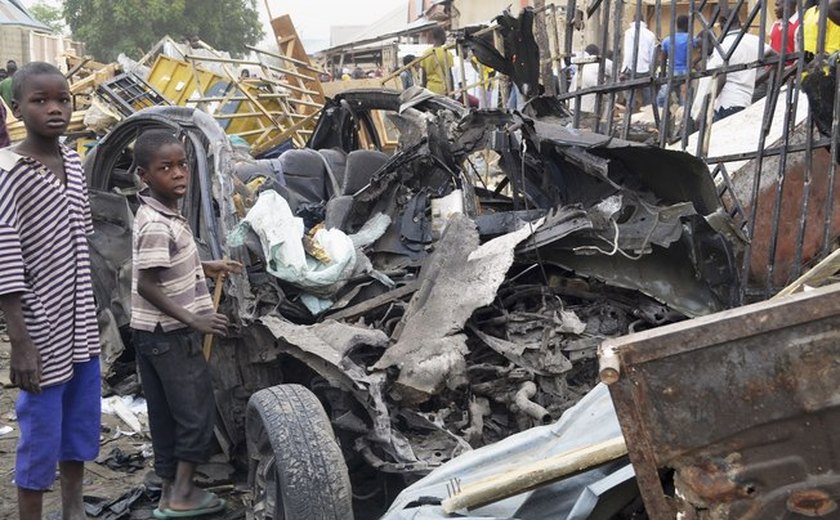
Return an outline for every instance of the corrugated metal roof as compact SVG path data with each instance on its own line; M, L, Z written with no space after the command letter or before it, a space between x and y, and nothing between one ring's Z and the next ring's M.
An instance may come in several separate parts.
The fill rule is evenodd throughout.
M418 19L408 23L407 5L398 7L386 14L381 18L355 34L345 43L338 45L334 45L326 49L321 50L320 53L328 53L351 48L358 49L387 40L392 39L404 34L413 34L435 26L436 23L423 18Z
M407 2L406 5L402 5L387 13L379 19L347 38L341 43L347 43L366 40L402 30L407 27L408 11ZM340 44L335 44L331 46L337 46Z
M9 26L21 26L28 27L46 32L53 32L49 27L32 17L23 5L18 0L0 0L0 26L8 25Z

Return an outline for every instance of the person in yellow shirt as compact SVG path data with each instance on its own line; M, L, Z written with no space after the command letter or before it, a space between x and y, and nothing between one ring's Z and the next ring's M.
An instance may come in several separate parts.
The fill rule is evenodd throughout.
M831 57L840 52L840 0L830 0L826 14L826 21L825 36L823 48L824 55L828 56L829 60L813 61L819 50L819 27L820 13L819 4L807 9L803 15L801 27L805 59L811 62L803 74L802 85L802 91L807 95L814 124L822 135L829 138L838 139L837 135L832 135L834 120L834 103L837 92L836 69L836 61ZM838 159L840 159L840 149L838 149Z
M446 42L446 33L442 27L438 26L433 29L431 33L431 38L434 46L430 54L423 59L420 63L420 67L422 74L422 85L429 90L437 94L446 95L452 90L452 85L451 70L453 63L452 58L449 52L443 48Z
M827 14L824 50L825 54L830 55L836 52L840 51L840 0L830 0ZM803 50L811 55L815 55L818 49L819 27L819 21L820 15L819 4L806 10L803 16L801 27L803 32Z

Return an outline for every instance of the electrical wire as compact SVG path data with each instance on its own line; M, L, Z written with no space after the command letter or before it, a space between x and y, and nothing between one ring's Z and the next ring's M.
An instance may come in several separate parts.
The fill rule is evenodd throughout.
M530 211L528 196L526 192L525 169L525 155L527 151L527 141L522 135L521 144L521 166L520 171L523 193L523 198L526 211ZM530 236L534 243L534 250L536 257L545 285L549 286L549 281L543 260L542 259L536 242L535 229L531 220L527 220L530 231Z
M607 256L613 256L617 253L630 260L640 260L644 255L643 251L648 245L651 237L659 222L659 213L655 213L655 220L644 239L642 245L638 250L643 252L637 255L632 255L626 252L619 247L619 239L620 231L617 222L613 219L609 219L613 225L615 233L612 243L611 241L597 234L597 236L613 246L613 250L608 252L597 246L580 246L573 249L573 252L584 251L596 251Z

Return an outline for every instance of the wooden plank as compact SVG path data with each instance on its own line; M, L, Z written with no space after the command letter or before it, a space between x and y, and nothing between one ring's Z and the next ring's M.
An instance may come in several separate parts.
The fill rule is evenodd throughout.
M119 64L110 64L98 70L92 74L74 83L70 87L70 93L74 95L80 94L89 90L93 90L101 83L115 76Z
M822 284L829 278L840 271L840 249L837 249L824 259L774 296L770 300L776 300L793 294L801 290L806 285L814 287Z
M246 48L258 54L258 55L263 54L273 57L286 62L292 63L298 66L306 69L312 72L318 73L321 71L310 64L308 60L305 62L298 60L294 58L264 50L251 46L246 46Z
M414 293L419 287L419 281L413 281L403 286L382 294L356 305L336 312L327 316L329 319L342 320L362 315L384 305Z
M291 64L297 65L302 63L304 67L310 70L314 68L309 57L300 42L300 39L295 27L288 15L284 15L274 18L271 22L271 26L282 54L294 60ZM317 95L313 95L313 101L323 103L323 92L319 79L315 78L311 81L304 81L306 89L316 91Z
M568 476L622 457L628 453L623 436L619 436L609 440L565 452L542 460L512 468L501 468L500 473L482 480L462 486L459 492L444 500L441 505L445 513L452 513L464 509L470 509L498 501L533 489Z
M273 137L265 143L260 143L259 148L255 151L258 153L274 147L280 144L290 138L294 138L303 139L297 135L297 132L308 124L313 121L317 113L313 113L306 118L296 123L282 132L282 133ZM299 146L302 143L298 143Z

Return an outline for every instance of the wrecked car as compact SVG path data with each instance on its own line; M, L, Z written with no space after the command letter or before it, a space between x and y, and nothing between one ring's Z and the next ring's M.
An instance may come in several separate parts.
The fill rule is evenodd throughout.
M724 210L705 163L691 156L568 129L551 117L533 119L517 113L468 110L458 103L417 88L401 93L384 90L349 91L328 101L306 147L257 158L232 145L211 115L179 107L152 107L127 118L97 144L86 160L96 232L91 246L108 381L119 390L131 382L132 352L126 332L129 311L131 222L140 185L131 154L132 141L145 128L167 128L183 137L194 175L181 209L192 227L203 258L237 258L248 269L226 281L220 309L232 319L231 334L217 340L211 359L218 416L216 436L221 452L249 467L254 518L373 518L382 513L401 489L457 455L557 419L597 384L596 350L601 340L729 308L737 303L738 267L745 241ZM397 150L385 154L385 133L398 135Z
M531 429L457 457L405 489L396 499L382 520L443 519L453 514L465 519L580 520L591 518L627 518L719 520L729 519L836 518L837 510L836 460L830 447L837 408L836 365L839 285L835 284L796 295L779 298L604 341L598 353L601 382L555 423Z

